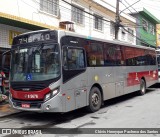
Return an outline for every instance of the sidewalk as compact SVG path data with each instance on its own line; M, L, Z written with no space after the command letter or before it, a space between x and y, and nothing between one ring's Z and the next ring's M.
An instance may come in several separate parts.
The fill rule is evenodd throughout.
M8 100L4 101L6 102L0 102L0 118L9 116L10 115L15 114L20 112L20 111L13 109L8 102Z

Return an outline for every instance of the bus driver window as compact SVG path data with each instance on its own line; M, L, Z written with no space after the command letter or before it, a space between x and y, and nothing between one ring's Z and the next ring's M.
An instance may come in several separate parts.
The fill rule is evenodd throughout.
M69 48L68 50L68 54L66 50L64 50L63 55L63 63L64 69L74 70L77 69L83 69L85 67L84 54L84 53L83 49L77 49Z
M76 67L76 62L77 54L76 56L77 52L76 54L76 49L68 49L68 65L69 69L76 69L77 65Z

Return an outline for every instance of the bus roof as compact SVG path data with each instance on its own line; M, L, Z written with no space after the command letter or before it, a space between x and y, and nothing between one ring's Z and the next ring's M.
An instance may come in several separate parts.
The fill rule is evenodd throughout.
M136 48L134 47L139 48L146 49L155 50L155 48L149 47L138 45L134 45L130 43L125 42L117 40L107 40L94 37L91 37L90 40L95 40L105 42L112 44L122 45L132 47ZM75 37L79 37L87 39L89 39L88 36L78 34L74 32L66 31L62 30L58 30L61 32L62 31L66 33L66 35L74 36Z
M44 32L49 31L58 31L58 33L64 33L67 37L67 35L75 37L78 37L90 40L93 40L105 42L112 44L116 44L121 45L133 47L145 49L155 50L154 48L150 47L143 46L139 45L134 45L130 43L125 42L117 40L107 40L94 37L87 36L79 34L78 33L64 30L54 30L48 29L44 29L42 30L32 31L24 33L21 34L15 37L15 38L20 36L27 35L34 33ZM160 51L160 49L157 50Z

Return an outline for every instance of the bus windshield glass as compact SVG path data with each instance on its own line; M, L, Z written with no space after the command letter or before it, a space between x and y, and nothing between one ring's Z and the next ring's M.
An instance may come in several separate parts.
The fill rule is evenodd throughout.
M60 76L60 68L59 51L58 44L48 43L42 43L38 45L36 45L30 44L29 46L25 46L23 47L22 45L12 51L12 55L11 74L11 81L40 81L45 80L54 79Z

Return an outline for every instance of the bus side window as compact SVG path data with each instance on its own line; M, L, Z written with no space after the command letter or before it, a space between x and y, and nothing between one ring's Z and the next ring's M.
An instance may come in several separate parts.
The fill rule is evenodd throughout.
M116 56L115 52L116 54L115 46L111 45L106 45L104 49L104 53L105 57L104 60L105 66L115 66L116 64L116 58L115 54Z
M69 69L76 69L77 65L76 67L76 62L77 54L75 49L68 49L68 65Z
M81 49L75 49L72 48L68 49L68 66L70 70L79 69L81 69L85 67L84 63L85 65L84 60L84 51Z
M76 70L85 68L85 64L84 51L83 49L75 48L68 48L68 50L65 50L64 48L63 53L63 66L65 70Z

